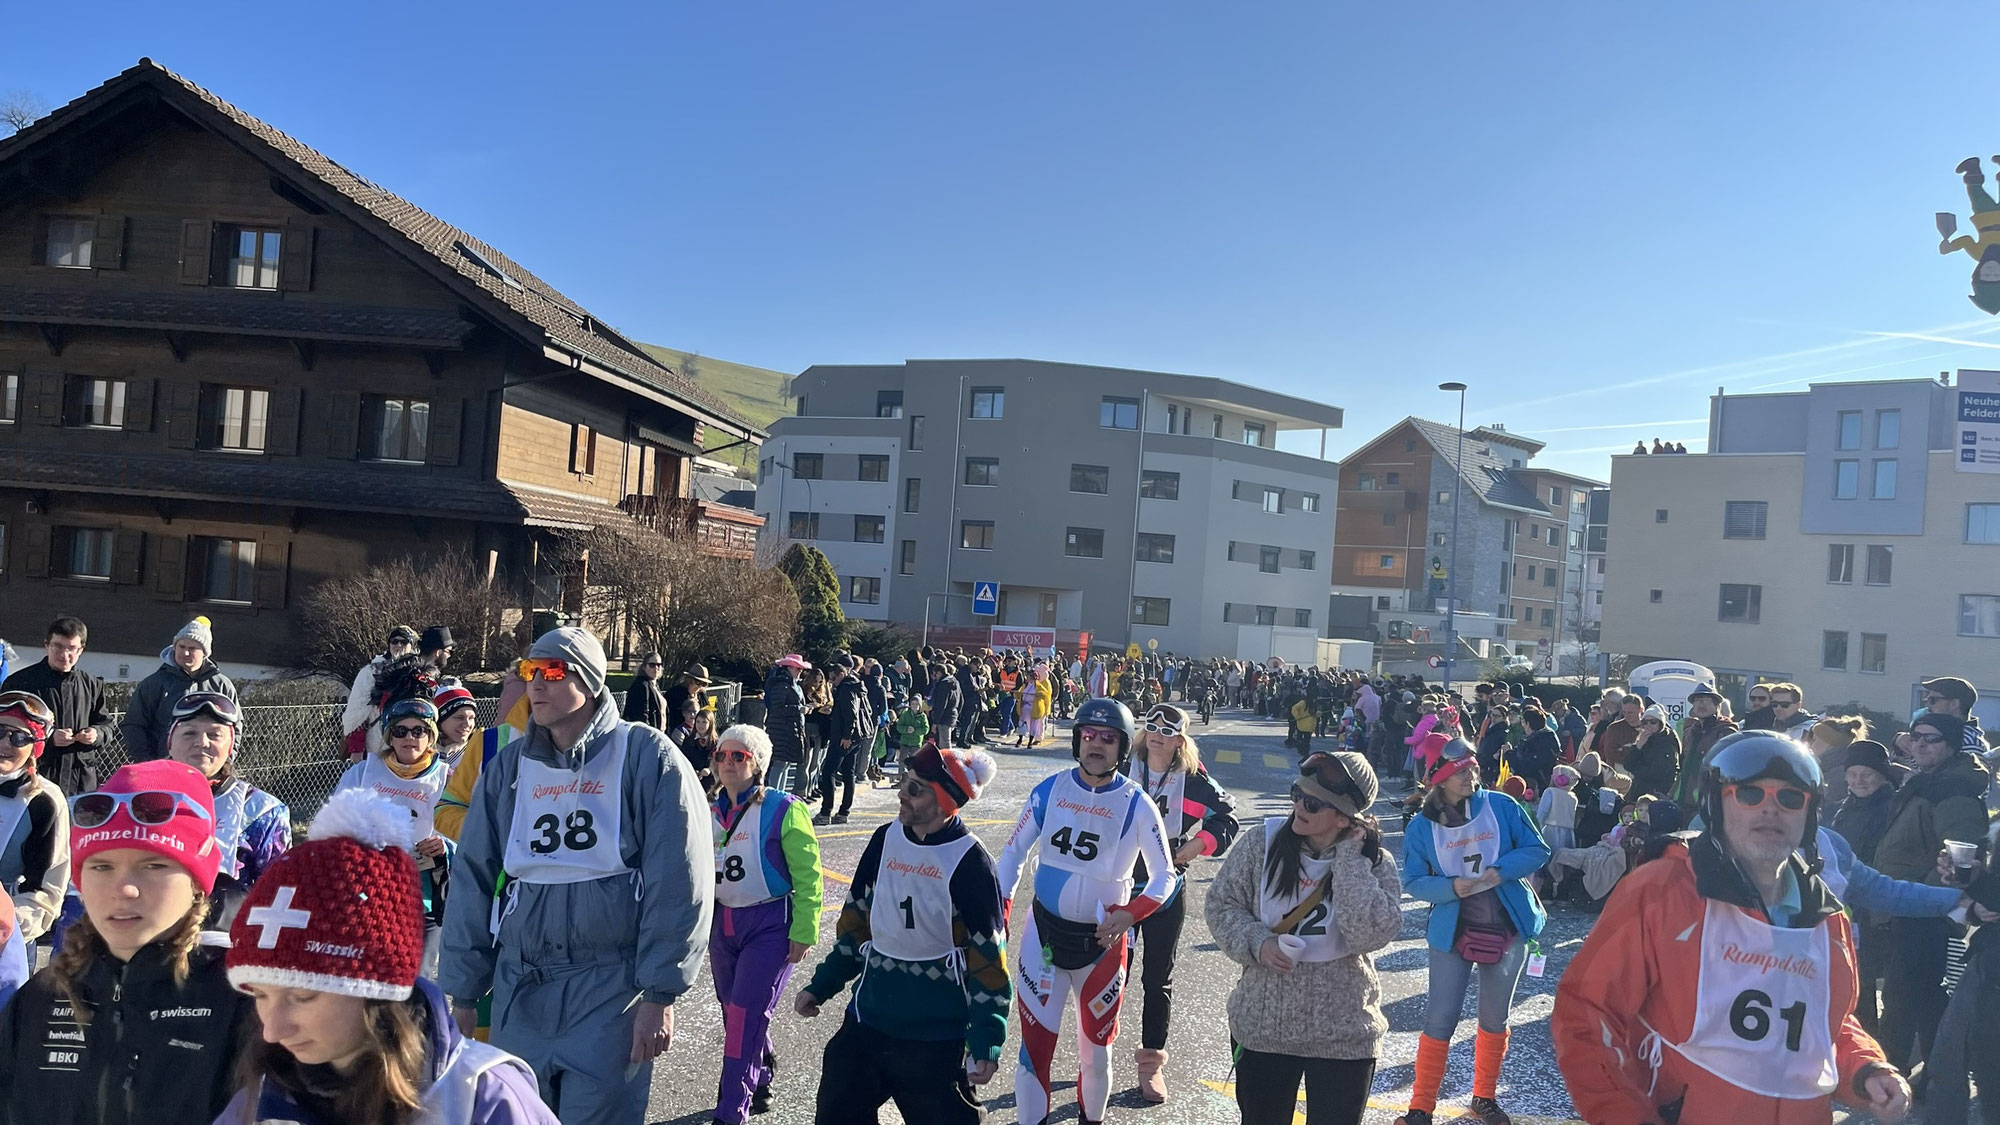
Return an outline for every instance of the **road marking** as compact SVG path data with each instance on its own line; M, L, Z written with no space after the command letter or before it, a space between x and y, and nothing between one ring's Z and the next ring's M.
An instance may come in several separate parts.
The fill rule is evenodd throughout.
M1513 1120L1522 1125L1585 1125L1580 1121L1569 1118L1553 1118L1517 1114L1511 1115ZM1400 1113L1407 1108L1407 1099L1393 1100L1370 1096L1367 1103L1370 1108ZM1440 1107L1436 1115L1437 1121L1478 1120L1468 1109L1454 1110ZM1234 1100L1236 1084L1232 1082L1221 1082L1210 1080L1203 1080L1204 1085ZM1306 1117L1303 1111L1295 1111L1294 1125L1304 1125ZM1302 1094L1299 1100L1302 1104L1305 1100Z
M1294 765L1294 761L1281 755L1267 753L1263 755L1265 767L1275 769L1286 769Z
M1224 764L1240 764L1242 760L1242 755L1240 751L1224 749L1213 752L1212 756L1215 761Z

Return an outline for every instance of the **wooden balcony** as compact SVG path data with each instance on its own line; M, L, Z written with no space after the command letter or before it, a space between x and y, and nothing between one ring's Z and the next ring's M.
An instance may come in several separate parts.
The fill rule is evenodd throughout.
M694 535L702 552L721 557L751 559L755 557L758 532L765 520L748 510L691 498L628 495L619 507L643 526L670 536Z

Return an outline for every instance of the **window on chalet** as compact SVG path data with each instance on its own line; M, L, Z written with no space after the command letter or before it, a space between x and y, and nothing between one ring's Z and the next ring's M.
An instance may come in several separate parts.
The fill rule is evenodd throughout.
M241 226L227 226L220 229L218 241L224 252L218 256L219 276L215 283L226 287L275 291L279 286L279 275L282 231L272 228Z
M0 424L10 424L16 422L19 416L19 390L20 376L16 373L10 373L0 376Z
M58 528L58 559L61 577L109 582L112 574L112 562L115 532L105 528Z
M264 389L207 384L201 386L201 417L205 448L237 452L262 452L266 449L269 391Z
M92 269L96 223L95 219L65 218L52 218L47 221L45 264L54 267L80 269Z
M367 459L384 461L423 462L426 458L430 412L429 400L403 397L369 396L364 399L363 421L364 427L363 451Z
M73 427L116 429L124 427L127 389L125 380L88 377L70 377L65 383L64 424Z
M193 543L198 597L202 600L247 605L253 602L257 542L253 540L199 537Z

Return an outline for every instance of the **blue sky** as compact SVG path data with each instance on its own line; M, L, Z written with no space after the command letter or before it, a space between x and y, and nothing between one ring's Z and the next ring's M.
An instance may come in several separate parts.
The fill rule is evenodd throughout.
M239 5L94 4L84 32L70 9L40 5L13 12L0 53L0 90L27 90L60 105L146 54L507 251L632 336L722 358L796 372L809 364L958 356L1022 356L1217 375L1343 405L1349 424L1329 445L1342 455L1409 412L1450 420L1456 400L1431 388L1445 378L1471 383L1468 422L1499 422L1550 442L1544 462L1603 478L1609 452L1658 435L1700 448L1709 394L2000 365L1998 326L1965 300L1971 259L1937 255L1934 211L1968 212L1954 164L2000 151L1980 43L2000 32L2000 7L1909 3L1647 4L788 3Z

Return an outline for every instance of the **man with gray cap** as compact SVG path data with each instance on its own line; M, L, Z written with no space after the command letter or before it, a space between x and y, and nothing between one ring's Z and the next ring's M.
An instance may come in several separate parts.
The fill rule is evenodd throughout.
M579 628L560 628L541 636L515 670L526 683L532 717L526 732L487 763L461 832L453 893L447 903L440 985L454 1000L454 1015L469 1035L476 1021L476 999L493 990L491 1042L529 1062L538 1077L542 1098L567 1125L637 1125L645 1119L654 1059L671 1045L674 1001L693 984L710 931L714 860L707 807L693 770L660 730L623 721L605 684L606 660L598 640Z
M158 760L167 756L167 737L173 722L173 712L183 696L196 692L220 694L235 702L238 693L232 681L217 668L212 659L213 635L209 618L198 616L186 624L176 635L172 644L160 653L161 667L136 686L120 727L126 749L132 761Z

